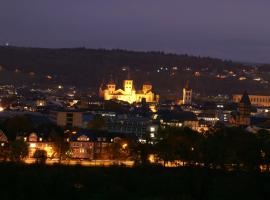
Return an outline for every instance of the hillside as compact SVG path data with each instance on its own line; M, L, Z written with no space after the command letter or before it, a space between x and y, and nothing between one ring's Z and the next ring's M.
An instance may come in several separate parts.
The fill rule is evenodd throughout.
M6 83L6 82L18 84L24 83L26 84L36 82L41 83L56 82L75 85L82 87L92 87L97 88L101 82L105 82L112 75L117 82L121 84L122 79L126 77L128 68L132 77L137 83L136 87L140 87L143 82L148 81L152 82L154 86L160 90L180 90L184 85L186 80L189 79L193 88L202 93L222 93L239 92L247 88L261 93L266 89L249 81L238 83L237 79L229 77L225 80L220 80L216 78L216 74L223 73L226 71L234 70L237 74L241 69L240 65L232 62L206 57L198 57L186 55L167 54L160 52L139 52L120 50L90 49L83 48L63 49L24 48L16 47L0 47L0 65L2 66L0 74L0 83ZM194 75L196 71L200 72L200 77ZM48 80L47 76L51 76L53 78Z

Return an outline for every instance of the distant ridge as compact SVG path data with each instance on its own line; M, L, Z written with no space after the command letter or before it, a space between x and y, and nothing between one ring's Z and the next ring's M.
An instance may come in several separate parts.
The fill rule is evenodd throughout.
M145 52L116 49L109 50L107 49L88 49L83 47L73 48L60 48L56 49L44 48L32 48L8 46L0 46L0 64L2 68L0 75L0 83L9 82L18 82L18 84L32 82L42 83L48 81L43 77L52 76L52 81L83 87L89 87L98 88L104 78L105 83L111 74L121 82L126 75L126 71L122 68L128 67L137 84L139 85L146 81L150 81L157 90L180 90L184 85L187 79L189 79L192 87L196 90L206 93L226 93L235 91L242 93L244 86L231 80L230 81L207 77L208 74L221 72L225 70L237 70L244 66L240 63L214 58L185 55L179 55L171 53L158 52L154 51ZM206 76L198 77L194 77L194 71L199 71ZM17 70L16 76L12 73ZM29 74L33 74L29 79ZM255 87L256 90L261 87Z

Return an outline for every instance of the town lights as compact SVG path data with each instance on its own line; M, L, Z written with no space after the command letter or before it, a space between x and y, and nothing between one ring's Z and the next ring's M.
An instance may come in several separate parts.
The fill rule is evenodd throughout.
M124 143L122 146L123 149L126 149L128 145L127 143Z
M148 158L148 160L151 162L149 163L154 163L155 162L155 158L154 154L150 154Z
M34 143L30 143L30 148L35 148L36 146L36 144Z

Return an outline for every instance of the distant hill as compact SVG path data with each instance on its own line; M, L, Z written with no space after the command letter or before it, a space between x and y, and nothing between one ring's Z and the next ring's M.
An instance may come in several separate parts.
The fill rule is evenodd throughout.
M166 54L162 52L138 52L122 50L89 49L83 48L59 49L32 48L10 47L0 47L0 65L2 66L0 74L0 83L9 82L14 82L19 84L36 82L45 83L52 81L86 87L98 87L103 82L105 82L111 75L120 85L123 78L127 77L127 70L129 69L131 76L136 82L138 88L144 81L149 81L153 83L155 87L161 90L180 90L188 78L194 88L203 92L218 93L228 92L233 88L240 91L248 85L237 87L233 80L226 80L224 83L209 77L208 74L222 72L226 69L229 70L235 70L239 68L239 64L224 60L206 57L198 57L186 55ZM199 78L194 76L195 71L203 72L206 76ZM52 80L46 78L46 76L51 76Z

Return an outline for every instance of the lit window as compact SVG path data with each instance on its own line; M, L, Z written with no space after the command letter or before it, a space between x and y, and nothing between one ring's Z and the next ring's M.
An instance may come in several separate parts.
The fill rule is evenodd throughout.
M36 144L34 143L30 143L30 148L35 148L36 146Z
M150 127L150 132L155 132L155 127Z

